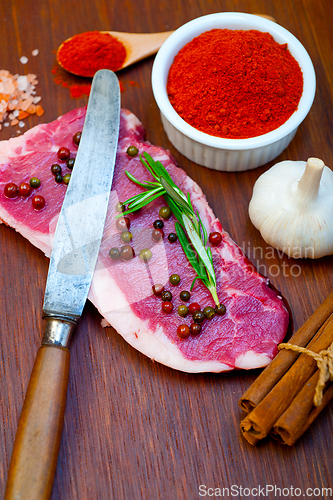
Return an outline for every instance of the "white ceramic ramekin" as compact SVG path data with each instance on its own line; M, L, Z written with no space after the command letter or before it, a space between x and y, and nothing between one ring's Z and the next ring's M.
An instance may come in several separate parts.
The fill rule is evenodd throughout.
M304 120L312 105L315 94L316 84L315 72L310 57L302 45L294 36L281 26L267 19L254 15L242 13L217 13L194 19L178 29L164 42L155 59L152 72L152 86L155 99L160 110L162 122L167 136L175 148L187 158L200 165L218 170L229 171L242 171L252 169L264 164L274 159L287 147L294 136L300 123ZM257 137L246 139L226 139L208 135L194 128L183 120L172 107L167 95L166 86L169 69L175 57L181 48L197 36L206 31L217 28L228 29L252 29L264 32L269 32L279 44L288 44L289 51L298 62L303 73L304 85L303 92L297 111L282 125L273 131Z

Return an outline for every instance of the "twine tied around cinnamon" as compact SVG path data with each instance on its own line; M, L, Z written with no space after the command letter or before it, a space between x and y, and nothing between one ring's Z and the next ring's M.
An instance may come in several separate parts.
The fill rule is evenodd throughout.
M311 356L316 361L319 372L319 376L315 391L314 398L314 406L318 407L322 404L323 393L327 380L333 380L333 342L329 347L329 348L316 353L306 348L298 346L293 344L287 343L282 343L278 345L278 349L286 349L290 350Z

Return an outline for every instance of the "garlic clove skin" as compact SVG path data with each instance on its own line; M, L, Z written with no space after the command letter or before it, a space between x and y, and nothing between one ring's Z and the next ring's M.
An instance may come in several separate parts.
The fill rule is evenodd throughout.
M249 207L249 214L251 221L260 232L266 243L294 258L319 258L323 256L333 254L333 173L321 160L314 158L309 158L307 162L301 161L284 161L275 165L258 178L254 186L253 193Z

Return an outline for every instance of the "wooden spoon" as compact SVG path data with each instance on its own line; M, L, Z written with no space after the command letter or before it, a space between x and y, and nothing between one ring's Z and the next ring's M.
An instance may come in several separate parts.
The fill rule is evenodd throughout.
M137 62L157 52L164 42L174 31L155 33L141 34L111 31L100 31L100 33L109 34L117 39L126 48L126 57L122 66L117 69L117 71L125 68L132 64ZM58 49L57 54L57 61L60 66L67 71L78 76L94 77L94 71L90 74L80 74L79 72L75 72L60 60L59 54L64 44L72 39L74 37L71 37L63 42ZM276 20L269 15L259 14L254 14L274 21Z
M107 33L116 38L126 48L126 57L124 62L121 67L118 68L117 71L123 69L136 62L156 53L165 41L174 31L155 33L141 34L110 31L100 31L100 33ZM92 77L93 73L90 75L82 75L79 73L74 72L63 63L60 59L59 54L64 44L73 38L73 36L62 43L58 49L57 54L57 61L60 66L67 71L76 75Z

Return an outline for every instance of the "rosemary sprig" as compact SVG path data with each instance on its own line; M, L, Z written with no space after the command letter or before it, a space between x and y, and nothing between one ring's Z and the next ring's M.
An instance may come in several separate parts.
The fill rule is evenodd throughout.
M135 178L132 174L126 171L126 175L133 182L146 190L130 198L124 202L129 209L116 217L128 214L145 206L155 199L163 195L167 203L177 220L176 225L176 231L181 245L186 256L193 268L197 276L194 279L191 286L192 289L196 280L200 279L209 290L216 304L219 305L219 301L216 289L216 277L214 269L211 250L207 243L208 239L206 229L200 218L199 213L194 211L189 194L185 195L174 182L169 174L162 164L158 161L154 161L150 155L144 152L144 160L140 154L140 159L143 164L151 174L155 181L151 182L141 182Z

